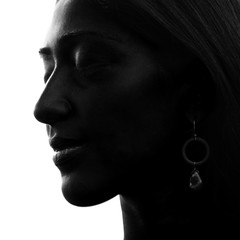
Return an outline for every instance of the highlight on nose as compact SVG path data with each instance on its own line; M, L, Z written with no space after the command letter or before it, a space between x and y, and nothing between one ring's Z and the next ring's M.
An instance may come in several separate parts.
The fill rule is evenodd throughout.
M37 103L34 110L34 115L37 120L43 123L48 124L52 124L56 122L60 121L68 117L70 112L71 112L71 107L69 102L63 99L59 99L54 101L41 101L41 98Z

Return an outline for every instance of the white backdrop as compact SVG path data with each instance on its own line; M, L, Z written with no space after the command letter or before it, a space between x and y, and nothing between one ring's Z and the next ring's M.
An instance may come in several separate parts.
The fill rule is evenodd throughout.
M122 219L119 198L117 197L101 205L88 208L80 208L73 206L66 202L61 193L61 180L59 171L52 162L52 151L48 144L45 127L34 119L33 114L34 105L44 87L42 76L43 72L42 64L37 52L42 45L51 20L55 0L15 0L7 1L1 0L0 15L0 64L1 68L0 97L0 153L0 239L5 240L66 240L119 240L123 240Z

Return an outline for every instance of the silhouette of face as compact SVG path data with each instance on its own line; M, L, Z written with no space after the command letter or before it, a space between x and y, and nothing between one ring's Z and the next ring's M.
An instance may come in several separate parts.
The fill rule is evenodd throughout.
M85 0L60 0L56 5L52 23L48 32L45 47L40 50L45 68L45 88L36 106L34 113L37 119L46 124L50 143L56 152L54 156L54 162L61 172L62 180L62 190L65 197L70 203L81 206L88 206L98 204L108 200L120 193L148 187L159 177L163 179L166 174L168 157L174 143L174 136L179 118L179 106L182 94L182 84L175 84L176 79L172 79L167 76L164 65L172 63L165 57L175 52L168 51L166 42L161 51L157 50L117 23L109 20L102 10ZM186 58L179 57L180 62L186 62Z

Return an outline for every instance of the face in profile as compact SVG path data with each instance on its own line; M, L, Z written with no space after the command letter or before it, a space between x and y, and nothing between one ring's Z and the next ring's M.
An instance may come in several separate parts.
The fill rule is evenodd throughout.
M89 206L104 202L121 193L138 191L149 188L157 181L160 186L165 184L163 180L171 167L169 161L174 138L179 120L179 110L183 88L181 84L175 84L176 79L169 78L165 71L166 59L167 54L174 54L169 51L167 45L163 46L162 53L130 31L122 25L108 19L100 8L85 0L60 0L56 5L53 20L46 38L46 45L40 51L45 67L45 88L36 105L35 116L38 120L46 124L50 145L55 151L53 159L55 164L60 170L62 178L62 190L65 197L70 203L80 206ZM187 60L182 58L181 62Z

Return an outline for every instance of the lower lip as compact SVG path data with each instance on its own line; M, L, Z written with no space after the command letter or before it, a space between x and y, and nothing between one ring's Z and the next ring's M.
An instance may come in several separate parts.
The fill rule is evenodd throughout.
M60 151L59 151L54 155L53 160L55 164L57 167L61 167L63 166L72 164L73 162L75 163L80 161L80 157L79 155L83 153L86 149L86 147L84 146L77 146L79 147L75 147L67 149Z

